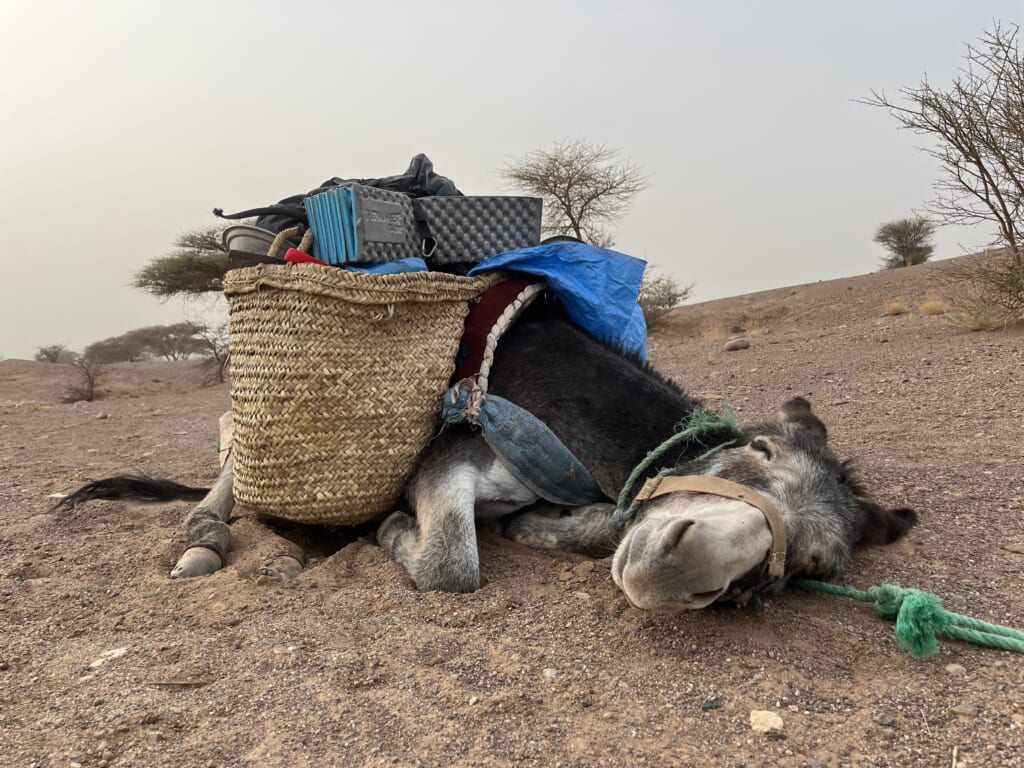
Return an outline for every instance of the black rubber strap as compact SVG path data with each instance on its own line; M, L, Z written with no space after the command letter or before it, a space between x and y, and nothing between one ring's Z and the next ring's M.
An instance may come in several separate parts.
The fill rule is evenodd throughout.
M421 245L421 253L425 259L429 259L433 254L437 245L437 241L432 235L427 218L418 199L412 197L411 201L414 215L414 222Z

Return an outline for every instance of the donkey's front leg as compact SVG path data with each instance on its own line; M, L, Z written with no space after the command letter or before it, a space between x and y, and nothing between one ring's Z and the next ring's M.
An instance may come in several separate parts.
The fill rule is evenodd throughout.
M187 517L185 523L188 533L186 548L169 574L171 578L186 578L211 574L222 567L230 541L230 529L227 523L234 505L233 486L233 456L229 453L216 483L207 495Z
M418 588L423 591L472 592L479 589L480 581L477 542L474 518L474 468L464 465L445 473L419 473L406 491L416 511L415 518L403 512L393 512L381 525L377 533L378 543L389 552L392 558L406 569Z
M407 487L406 494L415 511L415 518L403 512L395 512L384 521L377 533L378 542L407 570L419 589L427 591L472 592L479 588L480 577L475 518L506 514L533 502L538 498L504 467L478 433L452 431L445 433L435 441L421 459L419 468Z

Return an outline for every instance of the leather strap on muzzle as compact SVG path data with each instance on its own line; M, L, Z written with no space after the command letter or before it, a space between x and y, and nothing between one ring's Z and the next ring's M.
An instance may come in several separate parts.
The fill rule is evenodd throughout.
M649 479L634 499L634 503L642 502L677 491L684 491L714 495L744 502L760 510L766 519L772 535L772 545L767 558L767 566L769 577L780 578L785 574L786 536L783 518L777 507L767 497L745 486L719 477L699 475L686 476L662 476Z

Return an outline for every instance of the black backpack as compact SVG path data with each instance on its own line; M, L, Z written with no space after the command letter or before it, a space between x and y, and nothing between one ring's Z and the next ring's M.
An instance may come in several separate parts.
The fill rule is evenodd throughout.
M214 215L222 219L237 220L257 216L255 226L274 233L296 226L308 228L308 219L304 204L305 198L333 187L348 183L353 183L405 193L414 198L433 196L462 196L452 180L434 173L432 163L426 155L419 154L414 157L404 174L376 179L342 179L335 176L309 192L290 196L274 204L226 215L220 207L213 210Z

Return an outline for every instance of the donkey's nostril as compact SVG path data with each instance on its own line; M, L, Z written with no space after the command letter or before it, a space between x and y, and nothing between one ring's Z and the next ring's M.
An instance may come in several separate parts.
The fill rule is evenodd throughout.
M685 519L672 522L667 528L664 534L663 541L664 551L667 553L677 548L680 544L689 528L695 524L695 521L691 519Z

